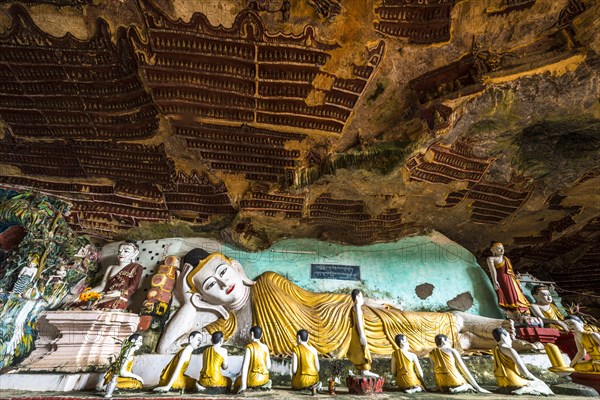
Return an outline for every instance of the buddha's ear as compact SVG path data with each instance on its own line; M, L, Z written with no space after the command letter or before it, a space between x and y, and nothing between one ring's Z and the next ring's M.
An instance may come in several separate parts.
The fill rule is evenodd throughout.
M242 265L236 260L231 260L231 265L237 269L240 274L242 278L242 282L247 286L251 286L255 284L256 282L248 278Z
M201 295L197 293L193 293L191 297L191 302L197 309L202 310L206 310L215 312L225 319L229 319L229 314L225 308L221 305L215 305L208 303L202 299Z

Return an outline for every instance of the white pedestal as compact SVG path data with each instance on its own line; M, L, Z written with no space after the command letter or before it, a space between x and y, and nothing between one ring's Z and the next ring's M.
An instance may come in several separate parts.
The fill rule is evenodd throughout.
M63 311L52 311L43 313L38 320L38 339L35 344L36 349L19 367L19 371L39 371L86 372L99 368L104 368L108 366L110 356L116 356L120 351L121 346L120 342L128 338L136 329L139 322L139 315L118 311L96 310L91 311L77 310L65 310Z

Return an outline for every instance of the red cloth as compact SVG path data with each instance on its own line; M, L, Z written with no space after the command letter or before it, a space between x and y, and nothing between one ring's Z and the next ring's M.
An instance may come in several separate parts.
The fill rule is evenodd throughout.
M514 273L512 265L510 261L507 257L503 257L503 261L498 264L494 262L494 265L496 269L497 279L500 289L496 290L498 297L498 303L501 308L512 310L518 310L522 312L529 312L530 303L525 297L521 289L520 284Z

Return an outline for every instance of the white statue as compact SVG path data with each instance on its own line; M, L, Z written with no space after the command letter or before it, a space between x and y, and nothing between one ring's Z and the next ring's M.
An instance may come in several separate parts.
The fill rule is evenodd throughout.
M314 337L312 343L320 354L340 358L347 356L353 328L352 319L347 317L352 313L354 303L350 295L337 293L315 293L304 290L278 274L266 271L254 281L247 277L241 264L220 253L208 253L201 249L193 249L184 258L184 265L176 286L175 293L181 306L168 324L159 342L158 353L168 353L178 348L189 332L195 329L202 329L210 334L216 331L223 331L226 341L243 345L247 327L254 323L261 326L265 332L264 340L273 355L292 355L297 329L301 327L312 332L327 332L327 337ZM365 323L363 339L368 342L370 354L391 355L393 348L377 338L384 334L390 338L401 332L407 336L415 353L425 354L435 347L435 335L440 332L460 339L454 344L458 348L490 348L496 345L491 332L498 327L505 327L510 333L514 332L513 322L483 317L463 312L440 313L403 311L396 307L369 299L364 299L364 304L360 308Z
M501 391L517 395L552 395L554 394L546 384L531 374L516 351L512 347L512 340L507 331L501 328L496 328L493 333L498 345L492 349L494 360L494 373L498 387Z
M135 241L126 241L120 245L118 253L118 264L109 266L106 271L100 284L91 290L102 294L102 298L97 302L94 308L103 309L125 309L128 304L128 300L138 287L143 273L143 266L134 262L139 253L139 249Z
M532 288L531 293L535 300L535 303L530 306L532 315L541 318L545 326L546 327L558 329L562 331L568 332L569 330L567 326L563 321L564 317L558 308L553 302L552 296L548 287L544 285L537 285Z
M470 391L476 391L483 394L489 394L490 392L480 387L469 371L457 350L453 348L448 337L440 334L436 336L436 342L437 348L432 351L429 356L433 362L436 383L439 390L451 393L462 393Z

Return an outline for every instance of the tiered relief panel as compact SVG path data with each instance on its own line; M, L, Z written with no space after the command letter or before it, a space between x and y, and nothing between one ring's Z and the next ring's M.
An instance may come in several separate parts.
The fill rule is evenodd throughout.
M287 141L303 141L307 135L256 128L245 125L233 126L199 123L189 124L173 121L175 135L185 138L188 147L198 154L200 158L207 161L212 169L228 172L245 174L245 179L270 182L276 182L286 175L286 171L295 168L301 155L299 150L286 150L285 146Z
M7 124L15 136L33 138L136 139L153 136L158 126L157 111L137 76L135 59L131 47L122 34L118 34L116 46L112 43L107 23L99 18L94 37L87 41L80 41L69 35L59 38L55 38L41 31L21 6L13 6L9 12L12 19L12 26L0 39L0 116Z
M308 206L308 216L300 221L313 225L317 225L333 239L337 236L345 238L353 244L366 244L381 241L390 241L396 239L408 224L402 221L400 212L396 209L390 209L380 215L371 215L365 211L365 202L361 200L341 199L334 198L328 193L318 197L314 203Z
M376 54L371 55L366 70L355 71L356 79L344 80L323 72L322 68L331 57L330 52L338 46L321 43L315 39L313 29L308 26L301 36L271 35L265 32L260 20L254 12L244 11L237 16L232 28L213 27L203 14L195 14L189 23L171 20L149 0L141 0L148 29L149 40L147 44L134 38L142 53L140 71L148 86L156 103L166 115L177 117L190 115L211 120L290 127L340 134L384 50L383 42L377 47ZM333 82L331 87L317 90L312 86L313 80L320 75ZM324 100L308 106L306 100L313 92L317 98L322 96L324 91Z
M167 206L171 213L180 219L192 222L203 222L208 220L211 215L235 215L237 211L233 207L226 187L223 182L214 185L205 174L199 174L195 171L190 175L180 172L172 184L164 190L164 195Z
M163 184L169 183L173 171L172 161L166 157L163 145L157 146L151 146L132 144L118 144L107 141L73 141L33 142L8 137L0 142L0 155L3 163L17 167L26 175L38 175L52 177L92 178L99 177Z
M282 215L287 219L302 218L303 214L305 200L304 197L292 196L286 194L280 193L271 194L263 192L251 192L248 198L240 201L240 211L245 211L260 212L268 216L274 217L278 215Z
M476 59L473 55L469 54L454 62L426 73L410 81L409 86L413 92L423 119L432 130L447 126L450 117L452 113L452 109L440 103L445 100L449 100L480 92L484 89L481 78L481 72Z
M433 183L442 183L446 184L456 181L479 182L489 167L490 163L488 160L462 154L452 148L448 148L434 143L425 154L418 154L407 161L406 166L408 170L411 181L421 181Z
M516 212L530 196L530 191L516 190L484 181L484 176L490 165L490 160L478 158L472 155L468 147L459 143L449 148L436 144L432 145L424 154L419 153L408 160L405 166L409 173L409 181L447 184L460 181L469 183L467 189L449 193L446 198L446 203L443 207L453 207L465 199L471 200L469 207L472 221L483 223L497 223Z
M410 43L427 44L445 42L450 39L451 17L451 11L458 0L382 0L380 6L375 8L376 20L373 25L377 31L388 36L408 39Z

